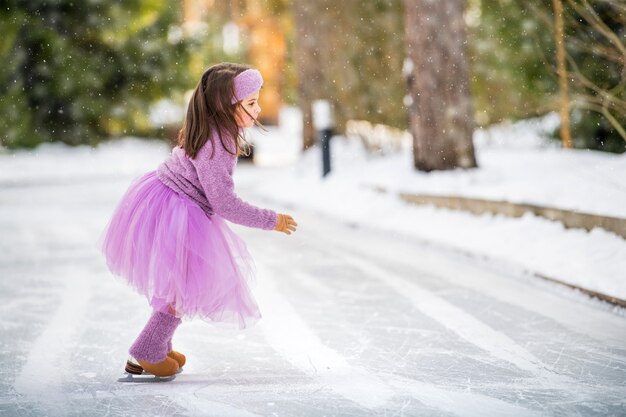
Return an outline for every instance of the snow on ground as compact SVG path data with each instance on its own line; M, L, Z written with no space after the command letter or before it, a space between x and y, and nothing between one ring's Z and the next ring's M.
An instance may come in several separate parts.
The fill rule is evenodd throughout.
M624 269L624 240L600 231L566 230L557 223L530 216L519 219L473 215L405 204L392 193L383 194L372 191L373 180L390 170L407 181L437 181L438 175L413 173L408 154L380 158L366 157L358 144L337 140L333 144L335 170L331 176L321 181L319 150L313 150L294 162L293 132L270 131L264 138L274 146L257 149L265 159L263 169L241 162L234 179L243 197L259 205L288 208L301 223L297 234L290 236L237 227L259 263L258 297L264 316L259 326L246 332L212 331L202 321L185 322L177 333L174 346L187 354L188 363L180 377L168 384L118 384L127 349L150 313L144 300L110 275L94 246L117 201L132 179L157 166L170 152L164 143L129 138L104 144L95 149L54 144L28 151L0 154L0 387L0 415L154 416L159 415L255 416L260 415L334 415L357 416L392 415L624 415L624 318L587 299L539 280L520 279L519 267L570 280L579 268L589 287L603 285L607 292L619 293L619 275ZM449 247L486 258L478 262ZM557 151L541 145L534 152ZM279 158L270 158L268 152L280 152ZM479 158L487 151L479 145Z
M558 116L551 114L543 118L526 120L512 124L503 124L475 131L474 141L479 168L470 170L461 169L426 173L414 170L412 164L411 149L383 156L363 153L357 141L346 141L335 137L332 145L333 167L333 176L340 177L337 181L359 185L376 185L392 191L439 195L453 195L540 205L594 214L626 218L626 183L621 179L626 178L626 154L619 155L587 150L568 150L560 148L558 142L546 139L546 135L558 125ZM271 153L277 152L272 142L287 143L289 139L279 130L266 137L254 131L254 137L262 140L263 149L272 146ZM312 159L321 159L320 150L312 150ZM309 160L302 170L308 172L309 166L317 162ZM313 168L313 174L318 174L321 170Z

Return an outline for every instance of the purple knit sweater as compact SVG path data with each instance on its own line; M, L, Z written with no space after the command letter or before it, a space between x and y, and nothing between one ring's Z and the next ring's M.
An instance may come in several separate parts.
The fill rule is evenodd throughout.
M235 194L232 176L237 161L236 157L224 149L217 134L213 134L215 150L212 160L211 155L213 146L210 140L201 148L195 159L190 158L181 147L175 147L169 158L160 165L157 170L157 176L162 182L180 195L187 196L199 205L209 216L216 214L231 222L251 227L270 230L275 227L277 220L277 214L271 210L258 208L243 201Z

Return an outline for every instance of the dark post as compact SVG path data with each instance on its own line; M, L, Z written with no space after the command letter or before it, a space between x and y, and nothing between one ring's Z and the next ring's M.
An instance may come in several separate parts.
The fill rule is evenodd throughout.
M322 151L323 173L323 178L331 171L330 143L333 133L333 125L332 110L330 102L326 100L317 100L312 103L313 117L313 124L317 132Z
M332 134L332 129L324 129L320 131L322 151L323 167L323 178L329 173L331 169L330 162L330 141Z

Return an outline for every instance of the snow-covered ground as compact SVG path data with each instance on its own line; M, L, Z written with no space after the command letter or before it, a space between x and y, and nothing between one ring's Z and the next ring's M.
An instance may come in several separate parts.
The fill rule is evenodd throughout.
M104 144L96 149L48 145L32 151L0 155L0 415L21 416L356 416L448 416L623 415L626 359L624 318L622 312L561 287L534 279L522 271L546 264L532 258L553 257L560 263L577 262L597 277L616 264L613 254L588 255L594 244L608 245L605 234L571 231L533 217L518 219L472 215L406 205L392 195L373 192L369 181L387 160L366 158L357 144L334 141L334 175L320 181L319 155L311 152L294 166L286 154L275 160L282 166L258 168L242 162L236 172L236 185L242 196L253 203L293 213L301 225L294 236L237 227L257 261L259 276L255 292L264 317L257 326L244 332L215 329L200 321L184 322L173 339L175 348L188 354L184 372L168 384L124 384L119 382L128 348L150 314L147 303L108 272L94 244L118 200L132 179L157 166L169 152L164 143L129 139ZM274 131L265 138L281 148L293 139ZM398 169L411 177L410 163L399 163ZM553 249L572 239L579 245ZM403 162L407 155L391 157ZM614 243L623 251L622 239Z
M336 137L333 142L333 177L333 183L339 181L358 185L378 185L391 191L440 195L453 195L540 205L595 214L626 218L626 184L623 180L626 176L626 154L619 155L587 150L563 150L556 141L546 138L558 125L558 116L553 113L541 118L495 125L487 129L478 129L475 133L474 140L479 168L470 170L463 169L425 173L413 169L410 144L406 144L404 151L381 156L364 153L357 140L347 142ZM260 152L263 165L271 165L271 156L281 155L277 162L294 160L283 155L294 155L294 128L285 129L271 130L268 135L253 130L253 138L262 145ZM316 179L320 171L315 165L321 158L318 151L312 150L306 164L300 163L296 170L304 172L310 171Z

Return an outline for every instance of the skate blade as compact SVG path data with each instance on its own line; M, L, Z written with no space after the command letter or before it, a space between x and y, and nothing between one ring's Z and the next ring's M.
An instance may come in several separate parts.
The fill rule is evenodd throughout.
M169 382L175 379L176 375L166 377L162 377L156 376L152 374L146 373L145 372L139 375L134 374L126 373L124 377L119 378L117 381L120 382L143 383L152 383Z

